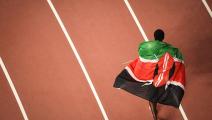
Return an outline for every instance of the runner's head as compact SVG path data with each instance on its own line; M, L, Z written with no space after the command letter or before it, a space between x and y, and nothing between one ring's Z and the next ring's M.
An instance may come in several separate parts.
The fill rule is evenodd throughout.
M159 29L158 29L154 32L154 36L155 40L162 41L163 41L164 37L164 33L163 30Z

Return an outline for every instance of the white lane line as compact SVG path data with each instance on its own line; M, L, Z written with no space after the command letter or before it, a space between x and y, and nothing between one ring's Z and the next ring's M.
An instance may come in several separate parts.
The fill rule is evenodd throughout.
M125 65L130 63L134 61L132 60L128 60L130 61L123 62L122 65Z
M185 113L181 104L180 104L179 108L184 120L188 120L188 119Z
M207 0L202 0L202 1L208 12L211 18L212 18L212 11L206 1Z
M76 48L72 40L65 27L60 17L51 1L52 0L47 0L48 3L58 22L68 42L73 51L75 56L77 59L78 63L79 63L82 70L90 87L97 102L103 116L105 120L109 120L107 115L102 104L93 84L89 75L80 57L79 53L78 53Z
M137 26L145 41L148 41L148 39L143 29L143 28L137 18L134 12L131 7L130 2L129 4L128 0L124 0L124 1L126 5L134 20Z
M145 41L148 41L148 39L143 29L136 16L129 2L127 1L129 0L124 0L124 1L126 5L134 20L139 29L139 30L141 33ZM185 112L184 111L182 106L181 103L179 109L182 115L184 120L188 120L188 119Z
M19 107L24 119L24 120L28 120L28 118L24 108L18 94L13 83L9 74L7 70L1 57L0 58L0 65L4 73L7 80L14 95Z

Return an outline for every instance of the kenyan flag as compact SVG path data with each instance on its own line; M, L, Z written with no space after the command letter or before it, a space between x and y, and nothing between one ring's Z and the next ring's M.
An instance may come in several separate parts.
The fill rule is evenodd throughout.
M159 103L176 107L179 107L181 101L184 94L185 80L185 70L184 63L182 55L178 49L166 43L158 41L147 41L149 42L144 42L140 44L138 52L139 52L139 57L132 62L127 66L125 68L117 77L114 84L114 88L120 88L140 97L155 103Z

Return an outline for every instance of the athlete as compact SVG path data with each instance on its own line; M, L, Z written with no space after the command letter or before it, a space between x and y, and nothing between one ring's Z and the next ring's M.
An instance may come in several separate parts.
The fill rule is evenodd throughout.
M168 105L178 108L182 99L184 94L185 80L185 70L183 58L181 53L178 49L167 43L163 42L164 38L164 33L161 29L157 29L154 33L155 40L150 41L141 43L138 50L139 57L132 62L127 66L125 68L117 77L113 87L122 89L130 93L149 101L149 105L151 109L153 116L154 120L157 120L157 103Z

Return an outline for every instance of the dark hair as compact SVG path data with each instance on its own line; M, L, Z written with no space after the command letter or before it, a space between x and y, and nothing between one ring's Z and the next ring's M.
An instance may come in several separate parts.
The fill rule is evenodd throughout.
M165 35L163 30L159 29L158 29L154 32L154 36L155 40L162 41L163 41L164 37L164 35Z

